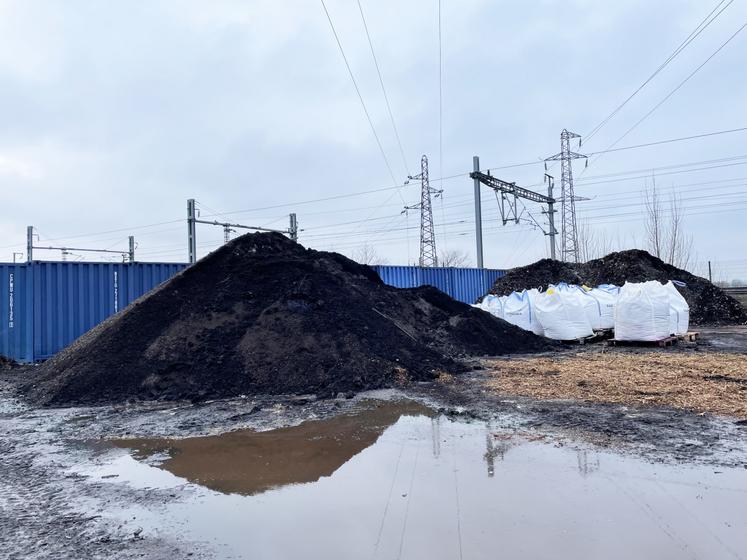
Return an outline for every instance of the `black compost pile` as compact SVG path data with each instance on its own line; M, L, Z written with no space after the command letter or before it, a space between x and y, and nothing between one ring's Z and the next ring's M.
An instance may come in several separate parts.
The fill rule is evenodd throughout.
M13 360L3 355L0 355L0 371L3 371L15 369L19 367L19 364Z
M442 370L456 372L465 367L456 359L463 356L492 355L550 349L548 342L479 310L456 301L434 288L398 289L384 285L374 270L338 254L310 250L278 234L247 234L232 241L133 303L120 313L104 321L39 368L40 373L25 390L38 403L56 405L117 402L133 399L186 399L199 400L253 394L313 394L327 396L433 378Z
M675 280L686 283L684 287L676 286L690 306L690 319L693 324L712 325L747 324L747 310L736 300L707 280L670 265L642 250L628 250L609 254L602 258L582 263L574 264L545 259L524 267L513 269L495 282L489 293L504 295L527 288L545 288L551 283L562 282L592 286L608 283L622 286L625 281L638 282L653 280L664 282Z

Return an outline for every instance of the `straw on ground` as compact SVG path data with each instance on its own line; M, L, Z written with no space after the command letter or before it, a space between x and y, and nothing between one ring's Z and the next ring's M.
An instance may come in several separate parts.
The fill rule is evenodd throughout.
M497 359L487 361L489 379L486 383L491 390L500 394L528 396L543 399L565 399L638 405L669 406L697 411L747 418L747 355L697 352L689 354L649 352L635 353L606 351L598 353L587 352L555 357L515 358L509 360Z

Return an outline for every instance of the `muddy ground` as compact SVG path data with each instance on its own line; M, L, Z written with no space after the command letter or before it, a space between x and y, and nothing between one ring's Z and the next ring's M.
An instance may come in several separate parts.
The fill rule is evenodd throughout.
M209 558L213 555L205 543L193 542L186 532L152 533L142 528L141 515L195 499L194 489L189 484L175 489L139 488L93 474L88 466L101 463L112 438L177 438L224 433L242 428L263 430L300 424L306 420L330 418L357 408L364 399L415 399L448 416L471 420L486 419L507 432L536 433L558 445L610 449L656 462L747 468L747 426L744 421L662 407L645 407L572 401L544 401L508 395L497 395L486 391L487 370L477 369L445 382L416 383L405 389L364 393L350 399L317 399L313 396L229 399L196 404L183 402L56 409L32 408L14 399L13 391L18 381L17 372L0 372L0 458L0 533L3 537L3 553L10 558ZM747 330L734 327L704 330L699 352L747 352Z

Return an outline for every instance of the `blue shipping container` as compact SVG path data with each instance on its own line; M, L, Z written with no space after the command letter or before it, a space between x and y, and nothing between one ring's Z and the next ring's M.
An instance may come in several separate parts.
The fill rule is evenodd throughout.
M31 320L33 307L32 302L32 293L29 267L24 264L0 264L0 292L2 296L0 300L0 354L10 357L18 361L28 362L33 361L33 324Z
M1 321L0 326L0 354L25 363L49 358L80 336L148 291L183 269L187 265L171 263L92 263L35 261L29 264L0 264L0 291L3 295L0 304Z
M105 319L185 268L187 264L169 263L106 263L36 261L22 264L0 263L0 312L2 319L0 326L0 354L21 362L28 363L49 358ZM384 283L401 288L411 288L430 284L460 301L470 304L486 293L496 279L505 274L504 270L457 268L423 268L411 266L374 266Z
M448 294L453 298L465 303L474 303L477 299L485 294L496 280L505 274L505 270L464 268L448 268L444 267L424 268L412 266L391 266L387 265L373 267L385 283L392 286L403 288L412 288L427 285L433 286Z

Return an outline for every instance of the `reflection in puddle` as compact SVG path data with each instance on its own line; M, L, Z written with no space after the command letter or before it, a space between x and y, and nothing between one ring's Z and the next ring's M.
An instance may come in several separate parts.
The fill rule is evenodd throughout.
M150 472L154 483L180 485L185 478L201 485L151 515L146 530L209 544L216 558L308 559L343 560L362 558L492 559L498 557L523 559L590 558L618 559L747 558L747 472L743 469L650 463L630 456L561 444L535 432L521 433L480 421L464 422L433 415L418 405L391 403L368 407L359 413L263 433L245 432L178 441L144 440L117 444L134 446L140 458L168 448L170 457L158 469L124 455L100 473L119 473L117 481L141 485Z
M240 430L219 435L178 439L137 439L114 441L116 446L135 449L135 458L144 459L158 452L168 452L169 456L160 466L177 476L221 492L249 495L290 484L315 482L322 477L328 477L354 456L377 441L386 428L390 427L402 416L432 415L431 409L410 401L363 404L363 410L355 414L343 414L329 419L308 421L296 426L268 431Z

